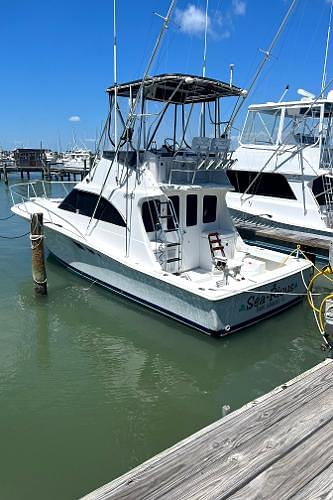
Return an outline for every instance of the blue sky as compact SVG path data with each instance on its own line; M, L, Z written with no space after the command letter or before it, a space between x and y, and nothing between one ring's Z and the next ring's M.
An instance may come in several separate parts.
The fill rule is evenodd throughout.
M1 21L0 44L1 69L0 88L0 147L6 148L39 146L41 140L46 147L57 149L60 142L63 149L71 146L73 131L79 144L85 143L90 148L106 115L107 103L104 89L113 83L113 0L98 0L91 2L72 0L0 0ZM262 55L259 49L267 49L273 36L290 4L290 0L209 0L209 28L207 62L207 76L229 80L229 63L235 64L234 83L244 88L248 86ZM299 0L295 9L248 103L279 99L286 84L290 85L288 99L296 98L299 86L317 94L320 89L324 54L330 7L330 0ZM161 24L161 19L152 13L166 14L169 0L118 0L118 81L127 81L141 77ZM153 69L154 73L170 72L201 73L203 48L202 13L205 7L205 0L178 0L175 14ZM333 78L333 45L329 54L327 79ZM80 121L69 121L74 116Z

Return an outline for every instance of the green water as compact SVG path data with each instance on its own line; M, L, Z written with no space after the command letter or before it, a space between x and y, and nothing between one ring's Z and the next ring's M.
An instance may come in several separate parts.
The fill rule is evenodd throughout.
M35 297L32 288L30 243L27 236L16 240L0 239L1 260L0 315L0 498L14 500L75 499L118 476L139 463L220 417L222 405L229 404L233 410L323 360L325 355L319 350L320 340L310 311L304 302L277 317L224 339L210 338L120 298L72 274L49 257L47 261L49 292L48 297ZM27 224L15 216L6 221L0 221L0 235L19 235L27 231ZM8 215L10 203L8 191L0 182L0 219Z

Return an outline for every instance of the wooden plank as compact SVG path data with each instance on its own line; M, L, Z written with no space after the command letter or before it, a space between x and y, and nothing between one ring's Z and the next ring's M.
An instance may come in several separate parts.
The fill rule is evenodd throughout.
M228 499L237 500L241 500L245 499L250 500L261 498L285 500L290 499L294 494L299 494L303 486L307 485L322 472L326 465L332 463L333 451L333 417L325 425L320 427L298 446L290 450L290 452L283 456L266 470L235 494L227 497ZM300 496L304 500L309 499L313 500L313 496ZM331 477L330 490L332 494L332 475Z
M304 441L308 439L324 425L329 424L333 434L333 389L331 389L330 394L324 393L304 405L300 409L254 437L250 440L242 441L245 429L237 435L237 443L225 443L221 441L216 441L216 449L206 456L204 463L198 462L196 455L192 452L191 457L194 462L191 471L186 471L186 474L177 474L177 478L170 477L165 485L158 484L156 491L144 492L144 497L151 500L156 497L156 492L160 498L164 496L171 500L181 498L186 491L186 499L201 500L212 498L225 499L241 489L241 498L248 498L248 494L243 493L242 488L273 464ZM159 473L160 482L164 479L163 472L160 468ZM137 484L136 492L141 499L141 491ZM179 462L173 465L180 466Z
M249 234L248 238L243 233L243 237L249 239L268 239L283 242L287 242L295 244L301 244L310 247L323 249L327 250L329 247L331 239L326 236L317 235L313 233L309 233L297 232L292 230L269 227L262 226L253 222L235 222L235 225L242 235L242 231L248 232Z
M303 500L307 499L316 500L333 500L333 462L318 475L304 487L293 496L293 500ZM332 455L329 459L332 460Z
M170 482L173 488L180 487L179 494L185 493L182 486L189 476L193 483L193 474L197 474L200 482L203 474L207 474L212 479L209 465L223 463L222 457L228 456L227 465L234 464L233 471L239 464L239 460L235 460L235 451L241 444L243 448L248 441L254 442L264 432L270 434L273 425L301 409L303 405L308 404L333 385L332 360L327 360L323 363L243 407L186 439L115 480L85 497L86 500L108 499L115 498L155 498L170 488ZM294 423L298 420L295 415Z

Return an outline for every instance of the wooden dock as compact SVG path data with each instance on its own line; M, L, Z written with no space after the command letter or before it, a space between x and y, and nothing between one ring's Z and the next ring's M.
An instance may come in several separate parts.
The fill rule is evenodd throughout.
M250 221L241 221L237 219L233 221L239 233L245 240L252 242L255 241L261 244L266 244L273 247L295 249L297 244L300 244L304 252L312 253L318 257L321 258L327 259L331 238L310 233L298 232L292 230L286 229L275 228L268 225L260 224Z
M284 500L292 498L296 500L333 499L333 359L328 359L312 369L205 428L111 482L84 497L85 500L128 499L156 500L162 498L170 500L219 499L247 500L254 499Z
M90 166L86 164L82 167L67 167L63 164L59 163L36 167L28 167L26 166L22 167L18 166L14 163L7 164L5 163L0 163L0 181L2 178L6 185L8 182L9 174L20 174L22 180L25 176L29 180L32 173L41 173L41 178L49 180L53 179L60 180L73 180L82 179L88 173Z

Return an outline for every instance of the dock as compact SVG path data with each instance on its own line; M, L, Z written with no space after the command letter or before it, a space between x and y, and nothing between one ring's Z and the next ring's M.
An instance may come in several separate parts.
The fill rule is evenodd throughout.
M326 236L313 233L297 232L290 229L284 229L273 227L268 224L260 224L254 221L248 220L242 220L235 218L234 222L237 229L242 238L251 242L255 241L262 245L270 246L281 250L286 248L293 249L299 244L304 252L311 253L320 258L327 259L328 255L331 238Z
M85 163L83 167L68 167L61 163L56 163L43 166L27 166L21 167L13 162L11 163L0 163L0 180L3 180L7 185L9 174L20 174L22 180L25 176L29 180L32 173L40 173L42 178L48 180L54 179L57 180L73 180L82 179L88 173L90 166Z
M327 359L322 363L210 425L102 487L85 496L83 500L129 499L155 500L161 498L178 500L211 499L273 499L280 500L292 498L296 500L333 499L333 359Z

